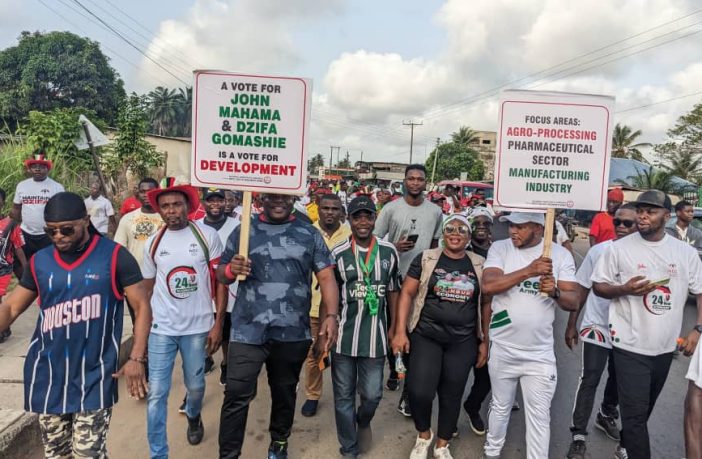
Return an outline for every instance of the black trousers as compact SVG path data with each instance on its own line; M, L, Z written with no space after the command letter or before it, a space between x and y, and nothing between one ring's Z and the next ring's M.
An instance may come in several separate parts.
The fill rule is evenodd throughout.
M616 348L613 350L614 364L616 373L622 425L621 439L620 443L627 451L629 457L633 459L650 459L651 455L647 422L654 407L657 399L666 381L672 360L673 353L668 353L655 356L647 356Z
M572 421L571 431L573 435L587 435L587 428L594 404L596 392L606 365L608 369L608 377L601 406L601 410L604 415L615 418L619 417L617 409L618 402L617 381L612 350L587 342L583 342L582 373L577 391Z
M487 364L480 368L475 367L473 368L474 376L474 381L469 394L464 403L464 407L468 413L478 413L481 409L482 404L487 397L491 390L491 383ZM479 346L480 341L478 343Z
M272 441L285 441L290 435L294 418L296 398L296 386L299 380L299 375L310 345L310 340L296 342L283 342L271 341L261 345L252 345L233 342L229 343L227 377L224 400L221 412L219 438L219 457L230 459L240 457L245 435L249 404L255 398L257 391L257 379L265 362L271 395L271 411L269 425L269 430Z
M430 429L433 400L438 392L439 404L437 436L442 439L450 441L457 423L463 394L470 370L475 363L477 356L477 344L474 338L458 342L441 343L414 332L410 336L410 360L412 369L408 376L409 388L409 399L416 430L421 433Z
M48 235L44 234L36 235L32 235L22 230L22 232L25 243L23 247L23 251L28 262L32 255L33 255L40 250L52 244L52 240Z

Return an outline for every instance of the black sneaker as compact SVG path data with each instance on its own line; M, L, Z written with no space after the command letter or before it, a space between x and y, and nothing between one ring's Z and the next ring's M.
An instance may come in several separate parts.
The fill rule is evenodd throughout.
M373 437L372 432L370 425L363 427L362 428L359 424L357 432L357 439L359 451L362 455L363 454L367 453L370 449L372 442Z
M486 431L484 421L483 421L479 412L468 412L468 416L470 428L476 435L480 436L485 435Z
M615 441L620 441L620 433L615 420L611 417L603 415L601 412L598 412L596 417L595 426L604 432L606 436Z
M197 445L202 441L204 434L204 426L201 419L201 417L199 414L196 418L187 418L188 421L187 436L188 443L192 445Z
M220 367L220 377L219 382L221 386L226 386L227 372L227 365L223 364Z
M586 446L585 441L581 440L573 440L570 445L566 458L567 459L585 459Z
M206 376L214 372L215 367L215 363L213 358L211 356L207 356L205 362L204 372L205 376Z
M301 409L301 414L306 417L311 417L315 415L317 411L318 405L318 400L306 400Z
M288 459L287 448L288 445L286 441L281 442L277 441L272 441L269 446L267 458L270 459Z
M181 414L185 414L186 412L186 397L184 397L184 398L181 405L179 406L178 411Z
M397 391L399 387L399 379L393 378L388 378L385 386L387 390L392 391Z
M408 398L404 396L400 398L400 400L397 409L402 415L406 417L410 417L412 416L411 411L409 404Z

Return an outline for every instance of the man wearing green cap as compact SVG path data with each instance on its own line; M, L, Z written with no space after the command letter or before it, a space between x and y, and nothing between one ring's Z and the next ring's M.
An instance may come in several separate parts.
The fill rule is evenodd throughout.
M609 311L609 329L617 381L622 425L621 440L614 457L644 459L651 457L647 422L667 378L683 318L683 312L689 291L696 296L698 315L695 327L679 345L687 356L693 352L702 331L702 264L695 249L685 242L665 234L665 224L670 219L671 199L660 190L647 190L635 200L638 232L613 242L610 249L599 260L592 275L593 289L598 296L612 300Z

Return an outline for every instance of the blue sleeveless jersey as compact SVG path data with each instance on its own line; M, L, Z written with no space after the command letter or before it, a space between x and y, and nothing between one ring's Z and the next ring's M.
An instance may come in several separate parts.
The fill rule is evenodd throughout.
M61 260L53 245L39 251L30 259L30 267L38 288L40 311L35 332L31 341L24 366L25 410L38 413L61 414L108 408L117 402L117 383L111 376L117 369L123 318L123 296L117 291L116 276L117 252L121 246L105 238L94 236L84 254L70 265Z

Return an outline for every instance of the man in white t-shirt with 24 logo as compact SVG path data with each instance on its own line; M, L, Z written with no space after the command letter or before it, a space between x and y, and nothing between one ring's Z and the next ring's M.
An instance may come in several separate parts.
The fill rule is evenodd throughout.
M214 281L214 271L223 251L223 246L216 230L208 226L192 223L187 218L199 207L199 195L194 188L184 185L150 191L147 196L151 205L162 217L166 226L150 237L146 244L142 269L146 284L152 292L151 300L153 319L148 345L149 383L147 414L147 429L151 458L167 457L169 452L166 432L167 404L176 354L180 352L183 362L184 381L187 391L185 411L188 420L187 439L191 445L199 444L204 434L201 412L205 389L204 367L206 355L214 353L220 344L227 301L227 287ZM216 321L213 317L211 302L214 295L217 309Z
M601 406L596 416L595 426L604 432L610 438L616 441L621 440L616 421L619 417L618 406L618 393L616 375L612 353L612 346L609 334L609 314L610 300L597 296L592 291L592 274L598 261L611 245L613 240L606 240L591 247L581 265L576 275L581 291L581 309L571 312L565 334L565 344L572 349L576 346L579 338L582 342L582 371L575 399L570 430L573 438L565 459L584 459L586 451L586 443L587 429L595 399L597 388L606 366L608 374ZM626 203L618 208L614 215L613 223L617 240L637 232L636 221L636 208L632 203ZM576 327L580 310L584 311L579 331Z
M667 378L681 325L688 291L696 295L698 310L697 325L702 324L702 264L696 250L687 243L665 234L665 223L670 219L671 199L660 190L647 190L636 199L638 232L612 243L611 247L598 261L592 277L594 292L599 296L611 299L609 323L617 381L622 424L621 441L615 452L617 458L647 459L651 457L647 422ZM683 341L682 350L689 356L694 350L701 332L693 329Z
M483 333L490 343L489 370L492 387L492 396L484 458L498 458L504 445L510 416L518 384L522 387L526 421L527 459L539 459L548 458L550 434L550 408L557 382L557 372L554 350L553 327L556 307L571 311L578 307L578 295L573 257L567 250L556 244L552 244L552 259L543 257L544 214L515 212L509 215L501 217L500 221L509 222L510 239L494 242L488 252L484 268L482 287L483 295L493 295L491 310L483 310Z

